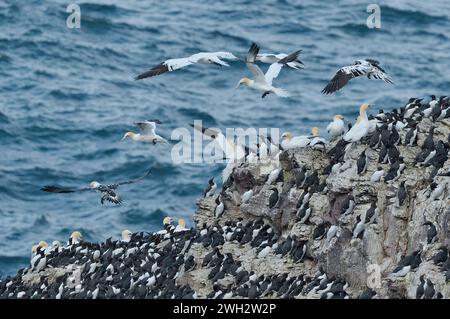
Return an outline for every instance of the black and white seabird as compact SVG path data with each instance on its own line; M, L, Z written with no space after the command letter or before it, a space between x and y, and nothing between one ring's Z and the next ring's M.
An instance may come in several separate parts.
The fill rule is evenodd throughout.
M370 179L370 180L372 183L379 182L383 176L384 175L384 171L383 168L379 166L375 172L372 175Z
M424 286L424 299L432 299L435 294L435 290L434 285L428 277Z
M124 181L109 185L101 184L95 181L91 182L89 187L83 188L78 189L65 187L55 186L44 186L41 190L46 192L57 193L67 193L80 192L92 190L97 191L102 194L101 200L101 204L104 204L105 201L108 201L114 204L121 204L123 201L121 197L115 192L119 187L119 186L124 185L136 183L142 180L150 174L151 170L148 170L146 174L136 179Z
M353 238L358 238L362 239L363 234L365 229L365 220L362 219L360 215L359 214L356 218L356 223L353 229Z
M276 187L272 187L271 190L273 191L269 197L269 208L271 209L275 207L279 200L279 193L277 188Z
M122 141L128 138L134 141L142 142L146 143L150 143L154 145L159 144L168 144L168 141L156 133L156 124L162 124L161 120L155 119L151 119L153 120L149 120L141 122L136 122L135 125L139 127L141 133L127 132L123 135Z
M188 57L183 58L169 59L159 64L151 69L136 76L134 80L139 80L159 75L167 72L171 72L196 63L203 64L213 64L221 66L230 66L225 62L221 59L230 60L238 60L238 58L229 52L200 52L192 55Z
M214 181L214 177L213 177L208 181L208 185L203 194L203 197L209 197L213 196L217 188L217 184Z
M398 205L402 207L407 197L407 192L405 184L406 181L402 181L400 184L399 189L397 195Z
M352 213L355 206L355 200L353 195L348 195L343 201L341 207L341 214L347 215L348 214Z
M241 199L241 204L244 204L248 202L253 195L253 189L251 189L247 191L242 194Z
M371 203L371 207L366 211L365 216L364 223L367 225L373 223L378 213L377 203L378 202L374 201Z
M217 196L215 201L216 205L214 212L216 218L217 218L221 217L224 211L224 203L220 200L220 196L221 195Z
M329 224L331 223L326 221L321 223L315 228L313 232L313 236L312 236L314 240L320 240L326 236L328 229L329 228L331 224Z
M365 173L367 169L367 165L368 159L367 160L366 150L363 150L358 159L356 165L357 163L357 172L360 176L361 175Z
M424 226L428 226L427 235L427 243L428 245L432 243L436 240L437 240L437 230L433 223L432 223L429 221L426 222L422 225Z
M254 42L250 48L248 52L246 60L246 64L248 68L254 75L254 79L250 79L246 77L241 79L236 87L237 89L242 83L250 88L263 92L262 98L271 93L281 97L287 97L289 96L288 92L283 89L274 87L272 84L273 80L278 76L283 66L287 65L287 63L296 61L298 58L299 51L294 52L290 54L284 58L270 65L269 69L267 71L265 75L255 62L257 56L259 52L259 48Z
M417 268L420 265L421 259L420 255L422 251L418 250L416 251L415 251L410 255L403 257L400 261L397 267L393 270L392 274L396 277L403 277L413 269Z
M322 91L323 94L330 94L335 92L339 90L345 86L349 80L361 76L366 76L370 79L372 77L376 79L380 79L388 83L394 84L392 80L380 66L378 60L368 59L363 60L359 60L355 61L354 65L346 66L339 69L335 75Z
M420 281L420 283L416 290L416 299L420 299L422 298L424 294L424 290L425 282L424 275L421 275L419 279Z

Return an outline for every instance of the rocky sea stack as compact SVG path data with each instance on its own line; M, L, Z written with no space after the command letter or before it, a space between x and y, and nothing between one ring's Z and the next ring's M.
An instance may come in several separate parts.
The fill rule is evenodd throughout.
M0 298L450 298L450 162L448 158L450 131L450 118L423 117L423 106L417 100L414 112L411 105L390 113L381 113L377 129L358 143L349 144L339 138L329 144L283 151L277 160L265 160L237 165L224 185L215 195L200 199L194 218L197 227L186 231L166 223L164 230L154 234L134 233L129 240L92 243L81 241L64 248L38 249L40 256L32 267L20 270L15 277L4 279L0 284ZM225 206L220 218L214 217L218 202Z

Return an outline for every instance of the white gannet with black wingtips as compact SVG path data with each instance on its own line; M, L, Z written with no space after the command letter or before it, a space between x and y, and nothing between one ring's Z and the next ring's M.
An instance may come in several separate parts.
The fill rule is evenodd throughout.
M339 115L335 115L333 121L329 123L326 129L331 139L337 138L338 137L344 134L346 129L345 127L344 118L343 116L338 114Z
M124 140L128 138L134 141L156 144L168 144L168 141L156 133L156 124L162 124L162 122L157 119L149 120L142 122L137 122L135 123L139 128L141 132L139 133L130 132L126 132L121 140Z
M311 136L293 136L291 132L284 132L281 136L281 140L280 144L283 150L293 149L298 148L303 148L307 146L311 143Z
M378 61L371 59L366 59L364 60L359 60L355 61L354 65L345 66L338 70L334 77L330 81L325 87L322 91L323 94L330 94L335 92L339 90L345 86L349 80L364 75L370 79L371 77L382 80L393 85L393 81L379 65Z
M313 127L311 130L311 135L310 140L309 147L316 148L324 148L324 150L327 143L328 145L328 141L327 141L322 137L320 137L320 129L317 127Z
M41 190L46 192L55 193L69 193L89 191L90 190L97 191L102 194L101 201L102 206L106 200L114 204L120 204L123 202L122 198L115 191L120 187L118 186L136 183L140 181L149 175L151 170L148 170L144 175L138 178L107 185L98 183L99 182L94 181L90 183L89 187L81 188L80 189L64 187L56 186L44 186Z
M271 93L273 93L281 97L287 97L289 96L288 92L283 89L274 87L272 84L273 80L278 76L283 66L290 62L297 60L298 55L299 51L290 54L284 58L275 63L271 64L265 75L261 70L255 63L257 55L259 51L259 47L254 43L253 43L250 48L247 55L246 62L247 66L253 74L255 78L251 79L245 77L241 79L236 87L237 88L242 84L246 85L251 88L263 92L262 98Z
M284 53L274 54L264 54L258 53L255 60L260 62L265 63L271 64L276 63L285 58L289 55ZM293 69L303 69L304 67L304 63L297 58L297 59L291 62L286 63L287 66ZM298 53L299 53L303 50L299 50Z
M135 80L139 80L159 75L167 72L171 72L196 63L203 64L212 64L229 67L229 64L221 60L239 60L236 56L229 52L202 52L200 53L194 54L188 57L182 58L169 59L161 63L149 70L135 77Z
M343 139L348 142L356 142L360 140L368 134L369 130L369 123L367 113L366 113L369 107L369 104L362 104L360 107L360 114L356 122L348 132L344 135Z

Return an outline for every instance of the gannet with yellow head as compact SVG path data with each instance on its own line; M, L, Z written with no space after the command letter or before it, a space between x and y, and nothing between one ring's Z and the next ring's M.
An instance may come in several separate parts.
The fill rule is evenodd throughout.
M310 139L311 140L309 146L313 148L323 147L325 149L326 144L328 144L328 143L324 138L320 137L320 129L317 127L313 127L311 130L312 135Z
M329 123L326 129L331 139L333 139L342 135L345 133L345 127L344 118L343 116L338 114L339 115L335 115L333 121Z
M294 137L291 132L288 131L283 133L281 137L281 141L280 145L284 150L289 149L299 148L303 148L309 145L311 140L309 136L298 136Z
M178 224L175 229L174 232L183 232L189 230L186 227L186 223L184 219L182 218L181 217L178 221Z
M123 242L129 242L131 239L132 232L130 230L126 229L124 230L123 230L121 234L121 238Z
M139 127L141 133L127 132L125 133L122 139L122 141L126 139L130 139L134 141L137 141L146 143L150 143L154 145L159 144L168 144L168 141L156 133L156 124L162 124L162 122L156 119L149 120L142 122L136 122L135 125Z
M261 70L256 64L256 58L259 52L259 48L254 42L250 48L247 55L246 62L247 66L254 75L254 79L250 79L246 77L242 78L238 83L236 87L237 88L242 84L247 86L250 88L263 92L262 97L263 99L267 94L273 93L281 97L287 97L289 96L288 92L283 89L274 87L272 84L273 80L278 76L283 66L290 62L296 61L298 57L299 51L294 52L290 54L282 59L270 65L269 69L267 71L265 75Z
M369 104L362 104L360 108L360 113L354 126L344 135L343 139L348 142L356 142L360 140L368 134L369 130L369 123L367 113L366 113L369 108Z
M77 231L73 231L69 239L68 245L72 245L80 243L81 239L82 241L82 236L81 232Z

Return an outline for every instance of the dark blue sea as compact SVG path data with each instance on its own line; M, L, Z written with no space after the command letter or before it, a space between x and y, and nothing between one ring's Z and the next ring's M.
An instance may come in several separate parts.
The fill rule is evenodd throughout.
M122 230L153 231L160 228L164 216L184 217L191 226L196 202L210 177L219 176L224 165L198 164L173 165L169 147L153 147L119 140L126 131L134 130L134 121L157 118L163 122L158 131L168 139L175 128L186 127L195 120L203 120L204 125L218 127L278 127L296 134L307 133L313 125L324 129L334 114L339 113L352 121L363 101L386 110L401 106L409 97L450 93L450 2L445 0L429 1L375 1L381 7L381 29L369 29L366 25L368 2L363 1L267 0L188 1L184 0L150 1L73 1L81 7L81 29L69 29L66 25L68 0L0 0L0 276L12 274L29 262L31 246L41 240L65 242L73 230L80 230L87 240L98 241L110 237L119 238ZM251 75L242 62L231 63L230 69L207 65L195 65L180 71L141 81L132 80L138 73L169 58L186 56L201 51L230 51L243 58L253 40L259 44L262 52L290 52L302 48L301 59L307 67L302 71L286 70L276 80L276 85L291 91L292 97L284 99L271 95L262 100L259 93L243 87L234 89L240 77ZM395 86L374 80L360 79L351 81L340 93L324 97L320 92L339 67L350 64L358 58L376 58L395 81ZM39 190L45 184L56 184L83 187L93 180L109 183L138 176L152 166L152 175L140 183L121 188L120 193L126 202L120 206L101 206L97 193L49 194Z

